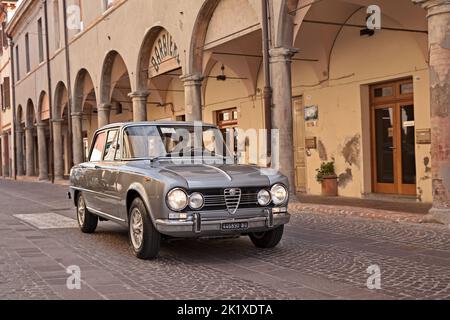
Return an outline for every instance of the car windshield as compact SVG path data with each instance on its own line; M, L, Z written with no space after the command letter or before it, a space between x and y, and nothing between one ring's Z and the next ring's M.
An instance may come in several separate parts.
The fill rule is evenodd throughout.
M126 159L155 159L165 157L169 157L173 158L178 157L227 157L232 156L224 141L222 133L218 128L203 126L158 126L145 125L141 126L130 126L124 130L124 144L123 148L124 152L123 157Z

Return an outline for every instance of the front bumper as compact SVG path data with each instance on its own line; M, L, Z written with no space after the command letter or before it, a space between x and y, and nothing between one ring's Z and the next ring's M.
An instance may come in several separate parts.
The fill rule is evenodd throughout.
M166 235L174 237L208 237L233 235L267 231L288 223L290 220L290 214L286 213L274 214L270 211L268 211L266 216L262 216L250 218L219 219L209 220L203 220L201 214L196 214L192 220L193 221L181 221L161 219L156 220L156 227L159 232ZM222 225L227 223L248 223L248 228L236 230L223 230Z

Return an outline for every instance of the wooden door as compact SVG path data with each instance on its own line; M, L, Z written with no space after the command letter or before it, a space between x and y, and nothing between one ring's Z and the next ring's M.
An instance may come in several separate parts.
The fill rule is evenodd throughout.
M302 97L298 97L293 99L293 110L294 114L293 117L294 121L293 125L294 141L294 150L295 170L296 188L296 192L301 193L306 193L307 189L307 170L306 161L305 126L305 122L303 101Z
M412 79L392 82L371 86L372 147L372 160L373 184L374 192L378 193L408 195L416 195L416 175L415 152L415 124Z

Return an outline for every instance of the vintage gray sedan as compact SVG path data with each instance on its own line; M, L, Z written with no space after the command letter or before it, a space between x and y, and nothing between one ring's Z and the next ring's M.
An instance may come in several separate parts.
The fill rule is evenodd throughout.
M281 241L285 225L291 219L287 209L289 195L287 178L277 172L267 172L255 166L236 164L236 157L226 146L224 135L216 126L199 123L171 122L115 123L100 129L95 133L87 162L76 166L71 171L71 192L77 211L77 218L81 231L85 233L95 233L98 222L109 220L128 227L131 246L137 258L146 259L155 258L158 254L162 237L190 238L195 237L233 237L247 234L256 247L273 248Z

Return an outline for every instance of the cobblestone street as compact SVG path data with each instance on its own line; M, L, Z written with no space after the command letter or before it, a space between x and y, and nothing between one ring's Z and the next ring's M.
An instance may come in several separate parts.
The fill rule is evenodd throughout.
M276 249L266 250L256 249L247 238L228 240L183 240L163 242L160 258L153 261L142 261L135 258L129 250L126 230L108 222L101 223L97 233L85 236L70 221L67 228L40 229L23 220L23 215L52 213L75 220L75 212L67 196L67 187L35 183L0 180L0 299L233 299L450 299L450 229L441 225L386 221L355 217L303 212L294 213L281 244ZM68 290L66 284L67 277L66 268L73 265L81 267L82 290ZM381 269L381 290L367 290L367 267L377 264Z

